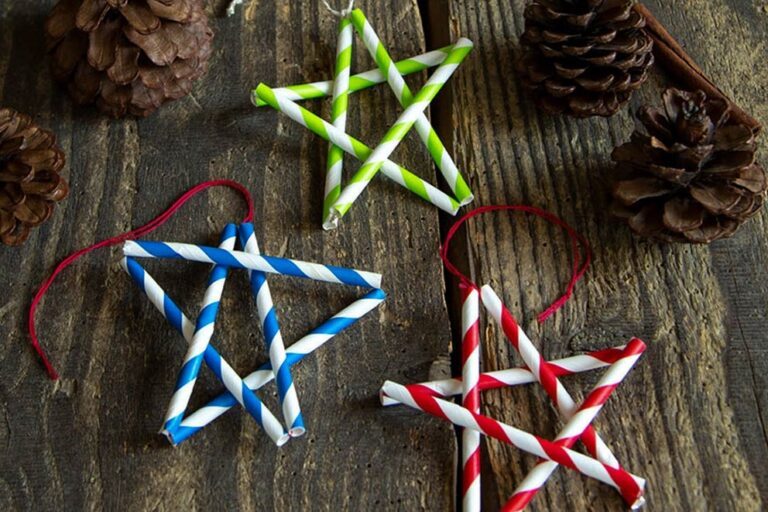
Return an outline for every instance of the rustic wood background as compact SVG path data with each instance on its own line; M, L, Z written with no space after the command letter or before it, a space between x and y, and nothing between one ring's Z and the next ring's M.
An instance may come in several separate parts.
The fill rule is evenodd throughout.
M335 22L318 0L247 0L232 19L222 17L225 0L208 1L217 38L211 69L192 94L144 120L111 121L90 110L76 110L49 78L41 34L43 21L54 0L0 0L0 103L27 112L57 132L67 156L72 195L22 249L0 248L0 489L1 510L373 510L449 510L454 500L455 438L450 426L405 409L380 410L375 393L383 380L418 381L449 369L451 331L459 324L453 283L445 279L437 253L441 233L453 220L385 181L377 180L336 233L323 233L318 226L326 145L280 114L250 107L247 92L260 81L275 85L328 78L335 49ZM570 255L564 235L541 221L504 215L473 220L457 252L479 280L496 286L548 357L616 345L636 335L650 342L650 349L596 423L627 468L648 478L648 510L761 510L768 501L768 310L768 248L765 215L749 223L732 239L706 247L664 246L636 240L606 215L610 150L632 132L631 111L644 102L655 102L670 77L662 71L615 118L580 121L541 115L524 95L513 69L525 0L358 1L395 56L409 56L465 35L477 46L431 113L470 179L478 204L535 204L563 217L591 240L596 256L592 269L569 305L542 327L533 318L557 295L569 276ZM26 342L25 311L34 288L63 256L78 248L148 221L184 190L205 179L226 177L244 182L255 195L260 242L268 253L384 272L387 304L301 364L295 373L309 430L307 437L277 450L246 415L232 412L175 450L156 435L185 346L118 268L119 248L86 257L57 281L38 314L39 332L63 379L50 383ZM723 89L758 118L767 121L768 4L763 0L648 0L649 6ZM287 340L293 340L354 298L354 290L277 278L270 279ZM244 373L266 358L244 277L231 277L215 339L223 354ZM231 192L212 191L181 212L152 238L214 243L222 226L243 214L242 202ZM560 424L549 402L535 386L484 394L486 413L528 430L552 437ZM561 469L534 502L530 510L620 510L623 506L613 490ZM536 460L490 440L483 479L486 508L493 511ZM366 141L376 141L400 111L386 86L353 96L349 127ZM148 266L189 311L202 295L206 273L201 265L157 263ZM485 324L484 368L490 370L519 364L494 325ZM424 176L435 176L424 148L412 137L396 158ZM198 405L220 388L208 374L199 385ZM566 380L577 397L596 380L594 375ZM361 44L357 46L356 70L373 67ZM327 101L313 105L327 115Z

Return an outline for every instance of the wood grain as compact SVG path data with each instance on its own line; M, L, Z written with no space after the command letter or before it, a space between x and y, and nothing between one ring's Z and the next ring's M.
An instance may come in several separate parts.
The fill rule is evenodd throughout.
M524 0L431 0L432 26L446 26L446 32L433 31L433 45L462 35L475 41L477 50L453 85L452 113L441 112L463 167L469 169L478 204L533 204L550 210L572 224L592 242L595 255L593 268L569 305L542 327L535 322L535 314L556 298L570 275L570 256L567 238L553 226L517 215L480 218L470 223L468 257L479 282L491 283L503 296L548 358L621 343L634 335L649 341L651 349L598 418L597 426L627 469L649 478L648 510L761 510L768 496L768 417L768 394L765 320L766 216L750 222L735 238L705 247L663 246L637 240L607 216L607 193L611 170L609 155L613 146L629 137L632 127L631 113L643 102L655 102L670 77L659 74L634 98L632 107L611 119L576 120L542 115L529 101L516 78L513 63L519 52L517 40L523 29ZM762 91L768 79L763 63L766 57L766 11L761 2L731 0L678 2L648 1L649 6L720 86L759 119L768 119L768 104ZM560 423L542 392L536 387L484 394L485 412L522 428L552 437ZM534 502L530 510L614 510L622 507L615 493L561 469ZM485 472L486 505L491 508L506 499L535 460L490 440L487 444L491 471ZM495 325L486 324L485 370L509 367L517 360ZM596 376L569 379L567 385L578 397L595 382Z
M57 132L68 156L72 195L23 249L0 249L0 331L5 334L0 363L0 508L4 510L289 510L450 509L454 459L452 428L404 411L381 413L376 393L384 379L425 380L432 362L447 351L450 335L438 249L438 217L435 209L387 182L378 179L334 234L319 230L326 144L277 112L250 107L247 92L260 81L275 85L330 78L335 48L336 21L319 2L254 0L239 8L237 17L212 19L217 36L211 70L190 95L145 120L110 121L91 111L73 110L69 98L50 82L41 35L43 18L54 2L0 0L0 102L27 112ZM387 304L301 364L294 373L308 425L308 436L277 450L246 415L233 411L176 450L156 436L186 346L118 269L119 248L87 257L58 279L39 313L40 336L64 378L56 384L48 382L28 346L23 324L30 293L56 261L75 249L148 221L191 185L210 178L233 178L246 184L255 196L258 234L266 253L381 271L385 276ZM270 280L288 344L358 296L361 291L278 278ZM248 372L266 359L254 309L243 274L230 277L217 332L217 346L237 369ZM151 238L214 243L223 224L242 217L243 203L232 193L215 191L197 199ZM417 2L405 0L383 5L375 1L359 2L396 56L410 56L426 49ZM383 88L354 96L349 127L372 144L396 118L399 110L390 91ZM148 267L189 312L202 297L207 268L195 265L152 263ZM418 141L410 141L397 154L398 161L427 177L433 172ZM197 406L221 388L209 374L198 385ZM360 44L356 65L359 70L374 67ZM317 101L310 107L328 114L328 105ZM219 13L222 1L209 4L209 13ZM274 405L273 390L263 395Z

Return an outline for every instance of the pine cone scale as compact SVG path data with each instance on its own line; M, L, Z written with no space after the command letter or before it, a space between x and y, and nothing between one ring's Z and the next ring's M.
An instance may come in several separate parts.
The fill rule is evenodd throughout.
M138 48L129 46L118 45L115 52L115 62L108 68L107 73L109 79L119 85L127 85L136 79L139 74L139 67L138 63L141 53Z
M647 79L647 71L653 62L652 50L653 42L644 30L645 20L632 9L633 0L535 0L525 9L526 29L520 39L525 53L518 66L524 86L528 88L539 106L553 113L565 113L579 117L612 115L628 101L632 92L641 86Z
M615 182L613 191L615 215L627 220L631 229L640 235L665 241L699 243L706 243L733 235L737 228L761 209L768 186L768 177L755 158L756 145L754 134L747 126L730 121L728 105L718 99L708 99L703 92L687 93L670 88L663 95L664 109L641 108L637 116L640 125L629 141L614 150L612 157L617 164L616 172L624 176Z
M9 245L18 245L24 242L30 234L30 229L43 223L51 216L55 204L68 195L68 185L59 173L64 166L64 153L55 145L55 137L52 133L37 126L30 117L9 109L0 109L0 242Z
M147 7L136 2L130 2L120 8L120 12L132 28L138 32L145 35L149 34L159 29L161 25L161 20Z
M665 204L663 216L662 220L666 228L678 232L682 232L689 231L700 228L704 223L706 215L706 211L701 205L686 198L675 198Z
M105 0L84 0L77 12L75 21L76 27L85 32L90 32L98 27L98 26L109 11L109 6Z
M105 112L116 117L128 115L146 116L166 102L183 97L190 92L194 81L206 72L212 51L211 42L213 35L204 12L202 0L60 0L45 23L55 79L67 84L70 93L76 102L83 104L94 103Z

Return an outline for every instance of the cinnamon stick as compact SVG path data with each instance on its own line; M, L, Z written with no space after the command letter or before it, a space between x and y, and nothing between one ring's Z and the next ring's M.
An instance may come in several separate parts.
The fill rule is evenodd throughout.
M645 6L638 3L633 8L646 19L646 29L654 41L654 54L658 63L674 74L674 79L680 81L688 88L692 90L703 90L709 97L719 97L726 101L731 108L731 119L748 126L756 134L762 130L762 125L754 118L736 104L718 87L707 77L703 71L677 41Z

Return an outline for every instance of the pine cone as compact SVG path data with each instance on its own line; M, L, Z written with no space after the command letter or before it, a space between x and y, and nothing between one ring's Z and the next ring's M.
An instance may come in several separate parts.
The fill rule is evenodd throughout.
M616 182L614 189L614 213L627 220L630 227L639 235L672 242L706 243L732 235L740 225L760 210L768 184L765 171L755 160L756 143L754 134L746 125L729 121L729 106L723 99L709 98L701 91L690 93L669 88L663 95L664 109L646 107L639 110L637 117L645 129L636 129L629 142L615 149L611 158L617 162L617 172L627 172L627 178Z
M30 117L7 108L0 108L0 242L11 246L20 245L28 238L31 228L40 225L51 216L55 203L66 197L68 193L68 184L59 174L65 162L64 153L57 147L54 134L35 125Z
M612 116L630 99L632 92L640 87L647 79L647 71L653 62L653 41L644 29L646 19L633 9L633 0L534 0L525 10L525 30L520 40L525 52L518 67L524 86L531 90L537 105L552 113L565 113L577 117Z
M45 25L54 78L67 85L71 95L79 105L95 103L102 111L116 118L128 114L144 118L167 101L178 99L190 93L194 81L202 76L207 70L213 34L210 28L200 0L60 0L49 16Z

